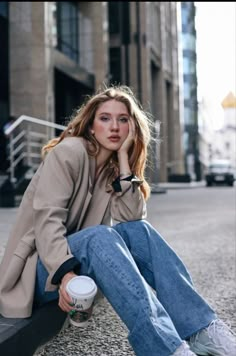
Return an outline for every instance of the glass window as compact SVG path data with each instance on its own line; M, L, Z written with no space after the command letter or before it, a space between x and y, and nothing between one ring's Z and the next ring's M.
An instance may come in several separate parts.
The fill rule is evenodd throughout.
M110 48L110 83L113 84L119 84L122 82L121 75L121 51L119 47L115 48Z
M112 1L110 2L108 2L108 8L109 26L109 30L110 34L119 34L121 29L120 28L120 14L121 2L117 1L118 2Z
M196 39L194 35L193 34L185 33L183 34L182 35L182 45L183 49L186 49L194 51L196 50Z
M184 74L194 74L196 71L196 65L195 61L191 60L191 58L185 57L183 59L183 70Z
M190 106L185 105L184 110L184 125L194 125L195 121L194 119L195 115L194 109L193 111Z
M149 12L150 10L149 23L149 33L150 41L152 42L152 46L155 46L155 50L159 53L160 49L160 7L157 2L152 2L151 4L150 2L150 7Z
M79 58L79 54L78 47L79 49L78 22L78 2L57 2L57 33L58 35L57 48L66 55L78 63Z
M188 10L184 5L182 2L181 7L181 11L182 23L183 27L185 24L187 27L189 15Z
M190 97L191 90L190 87L190 83L186 82L184 84L184 97L185 99L189 99Z
M0 16L6 17L7 19L8 15L8 2L0 2Z
M189 144L189 133L185 131L183 135L183 139L184 151L186 152L188 150Z

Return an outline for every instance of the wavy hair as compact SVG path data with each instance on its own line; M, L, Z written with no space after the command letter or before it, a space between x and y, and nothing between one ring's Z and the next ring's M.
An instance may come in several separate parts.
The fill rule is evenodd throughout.
M145 199L148 199L150 192L150 188L144 176L148 153L147 151L149 143L151 139L151 127L153 126L150 113L145 112L130 87L122 85L118 85L116 86L106 87L100 88L96 94L92 96L88 96L84 103L75 113L72 117L66 129L62 132L60 136L49 141L42 149L42 156L44 157L48 151L49 151L59 143L66 137L83 137L91 143L88 146L88 153L93 156L97 155L99 151L99 144L90 130L94 120L96 112L100 105L110 100L116 100L126 105L129 114L134 120L136 131L134 142L131 146L128 153L130 167L133 174L138 176L143 182L140 187ZM119 167L117 153L114 151L106 167L107 171L106 170L111 182L119 173Z

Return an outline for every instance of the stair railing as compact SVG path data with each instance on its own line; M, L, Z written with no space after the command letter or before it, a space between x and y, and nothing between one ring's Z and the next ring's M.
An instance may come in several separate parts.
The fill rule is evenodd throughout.
M41 161L41 149L44 144L48 142L51 138L55 137L55 129L62 131L67 127L54 123L44 120L24 115L21 115L5 132L5 133L9 140L8 149L9 162L9 166L8 173L10 173L10 177L11 183L15 184L17 180L16 177L16 169L22 162L26 162L27 166L32 170L32 176L34 172L38 167Z

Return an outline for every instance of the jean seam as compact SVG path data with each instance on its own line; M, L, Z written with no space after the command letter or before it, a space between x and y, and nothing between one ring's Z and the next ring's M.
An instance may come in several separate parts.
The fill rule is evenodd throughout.
M163 333L162 329L158 327L157 328L158 333L162 338L162 339L167 341L167 344L169 344L171 348L170 349L171 354L181 345L183 341L178 334L176 330L176 332L179 337L179 343L175 341L174 341L165 333ZM138 324L136 321L139 317L139 312L135 321L134 326L130 331L128 336L130 340L131 338L132 340L133 334L135 331L135 329ZM149 344L145 341L147 340L143 340L141 341L145 343L149 348ZM155 328L153 324L153 328ZM157 318L158 320L158 315ZM151 321L150 322L151 324Z
M138 263L142 264L142 266L144 266L147 270L153 274L152 264L150 263L145 263L145 262L142 257L138 255L138 254L131 251L131 253L134 258L134 259L138 261Z

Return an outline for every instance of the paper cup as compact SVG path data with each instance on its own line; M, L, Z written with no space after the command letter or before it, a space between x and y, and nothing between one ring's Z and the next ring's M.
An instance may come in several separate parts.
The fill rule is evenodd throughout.
M92 313L94 299L97 292L97 287L94 281L90 277L84 276L76 276L70 280L67 284L66 289L67 293L70 295L74 308L69 314L69 320L71 324L79 327L83 327L87 325Z

